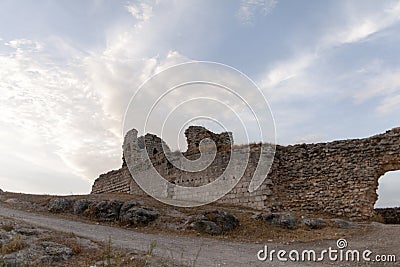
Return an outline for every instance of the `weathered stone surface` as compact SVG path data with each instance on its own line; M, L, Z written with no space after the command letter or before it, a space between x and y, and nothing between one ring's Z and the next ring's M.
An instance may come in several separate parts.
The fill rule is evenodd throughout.
M140 188L133 180L126 165L124 164L121 169L111 171L105 174L100 175L99 179L96 179L92 188L92 193L96 194L103 193L119 192L128 193L145 194Z
M94 202L89 205L88 212L87 214L100 221L114 221L118 220L120 212L120 210L123 204L123 202L116 200L109 200L111 201L103 200L105 201Z
M42 262L56 262L64 260L68 260L73 254L72 249L64 245L49 241L45 241L40 243L41 247L45 250L45 255L40 258L41 263Z
M44 241L39 244L35 244L22 250L4 255L3 259L7 266L25 266L27 263L37 265L47 264L56 262L63 261L70 259L73 255L72 249L64 245L49 241Z
M383 219L386 224L400 224L400 207L396 207L398 208L378 208L374 210L383 218Z
M269 211L267 212L262 212L264 213L259 212L252 215L251 218L257 220L262 220L268 222L272 222L272 220L276 215Z
M92 201L85 199L81 199L76 201L75 202L73 206L73 213L77 215L79 215L85 212L88 208Z
M249 193L248 188L253 175L256 169L262 146L258 144L250 146L249 162L243 176L233 190L217 201L224 203L246 206L261 210L269 209L274 212L285 212L290 211L304 213L310 212L323 214L335 218L349 218L353 220L369 219L375 217L374 206L377 199L376 192L379 178L388 171L400 170L400 128L395 128L384 133L367 138L335 141L325 143L276 146L275 157L267 179L256 191ZM242 151L242 146L228 146L229 133L213 135L207 130L201 127L188 128L187 142L190 149L182 154L190 160L199 158L198 145L202 138L210 138L215 141L218 148L216 156L214 160L207 169L195 173L182 171L172 165L162 152L162 140L154 135L147 135L141 139L144 146L152 148L150 158L153 165L163 177L174 184L186 186L200 186L211 182L223 173L229 162L231 151ZM134 181L131 176L124 160L121 169L102 175L94 182L92 193L117 192L123 192L135 194L145 194ZM184 196L174 195L174 191L166 188L166 195L176 199L188 197ZM211 195L217 192L209 191Z
M258 220L262 220L270 224L285 227L283 228L294 229L297 227L297 218L293 215L289 214L275 213L268 212L266 213L258 213L252 216L252 218Z
M131 200L126 202L122 205L120 213L123 214L124 214L130 209L135 206L139 206L141 204L137 201Z
M302 224L303 224L308 227L312 229L321 229L327 226L327 224L325 220L317 218L302 218Z
M223 233L222 228L219 226L214 222L207 220L200 220L193 222L191 225L192 229L196 230L200 232L207 233L213 235L219 235Z
M50 200L48 206L48 210L51 212L57 213L60 212L66 212L72 209L73 203L74 202L70 199L64 198L54 198Z
M19 234L25 236L37 236L43 234L50 231L47 230L38 228L22 226L17 225L14 227L14 231Z
M149 207L136 207L136 205L128 205L124 208L123 212L121 208L120 220L123 224L124 223L131 225L145 225L157 219L159 215L159 213L156 209ZM130 206L132 207L128 208L126 208Z
M208 220L214 222L221 227L222 231L222 232L226 232L231 231L236 228L239 224L239 219L234 215L230 213L224 211L218 210L213 211L205 212L204 215L207 219Z
M12 219L1 216L0 223L0 266L18 267L23 266L85 266L86 256L90 253L100 251L101 247L97 243L85 238L76 236L62 232L58 232L43 228L31 225L26 222ZM73 262L67 262L73 257L81 263ZM86 266L89 266L88 261Z
M271 214L271 215L265 218L265 219L268 223L269 220L273 225L277 225L288 229L296 229L297 227L297 219L295 216L288 214Z
M218 210L213 211L209 211L205 212L201 215L194 215L189 217L187 223L191 228L195 230L213 235L218 235L233 230L239 225L239 221L237 217L230 213L224 211Z
M254 213L251 217L252 219L257 220L262 220L262 213L261 212L258 212Z
M220 134L216 134L210 131L203 127L199 126L191 126L185 131L185 135L188 141L188 151L197 151L199 150L199 146L201 141L207 138L213 140L214 142L217 146L217 148L226 146L230 147L233 142L232 132L225 132Z
M1 188L0 190L0 194L4 193L4 192Z
M346 229L348 229L352 227L353 225L353 223L345 220L339 219L333 219L330 221L334 222L335 226L339 228Z
M16 204L21 203L21 200L20 200L16 198L9 198L3 201L6 203L11 204Z

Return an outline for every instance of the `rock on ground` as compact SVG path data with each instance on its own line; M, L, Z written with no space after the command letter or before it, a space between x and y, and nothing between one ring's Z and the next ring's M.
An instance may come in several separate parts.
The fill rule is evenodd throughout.
M120 210L123 204L123 202L118 200L109 200L111 201L103 200L105 201L94 202L90 204L89 203L88 212L89 210L88 215L91 216L97 220L102 221L114 221L118 220L120 212Z
M302 224L303 224L309 228L312 229L321 229L327 226L327 224L325 220L317 218L303 218L302 220Z
M135 206L139 206L140 203L136 201L131 200L126 202L122 205L120 212L122 214L126 213L128 210Z
M63 198L54 198L49 201L48 208L49 211L52 212L58 213L59 212L65 212L71 210L73 205L73 201L71 199Z
M123 207L121 208L120 221L127 224L132 225L146 225L151 222L157 219L159 215L159 213L156 209L149 207L138 207L135 205L131 205L134 203L125 203Z
M280 226L289 229L296 229L297 227L297 218L293 215L285 213L284 214L280 213L273 213L267 212L269 213L259 213L252 216L253 219L263 220L267 223L274 225Z
M193 222L191 225L192 229L202 232L207 233L213 235L218 235L222 234L222 228L219 226L214 222L206 220L200 220Z
M353 227L353 223L345 220L339 219L331 219L332 222L334 222L336 227L344 229L348 229L352 227Z
M191 216L187 222L191 228L195 230L213 235L219 235L229 231L233 230L239 225L239 221L237 217L230 213L224 211L218 210L213 211L208 211L199 216L200 215Z
M73 206L73 213L77 215L79 215L83 213L87 210L89 206L92 202L86 199L82 199L75 201L75 202Z

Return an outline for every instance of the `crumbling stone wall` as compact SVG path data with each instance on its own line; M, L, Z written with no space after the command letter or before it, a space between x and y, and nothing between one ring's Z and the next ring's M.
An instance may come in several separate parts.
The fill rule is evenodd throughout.
M217 145L217 149L220 150L228 147L230 148L233 143L233 138L231 132L224 132L220 134L216 134L200 126L190 126L185 132L185 134L188 146L186 153L190 152L195 153L199 151L199 146L202 140L207 139L211 139Z
M395 128L385 133L362 139L355 139L313 144L304 144L285 146L276 146L275 158L267 178L258 190L250 193L248 189L253 174L257 166L261 145L251 145L249 162L243 176L233 190L218 201L251 207L262 210L269 209L273 211L291 211L305 213L315 213L357 219L367 219L375 216L373 205L377 199L378 180L386 172L400 169L400 128ZM162 152L162 140L154 135L149 135L137 138L142 147L147 146L153 152L156 147L156 152L150 155L151 162L163 177L175 184L190 186L196 186L207 184L224 171L229 161L232 150L243 149L239 146L231 147L232 137L230 133L214 134L202 127L190 127L185 133L188 144L188 150L182 154L189 159L195 159L199 157L198 143L205 138L211 138L217 145L217 154L211 165L205 170L195 173L182 171L171 164ZM129 172L124 162L121 169L101 175L94 183L92 193L113 192L123 192L139 194L144 194L131 177ZM184 196L170 196L179 198Z
M388 224L400 224L400 207L396 207L394 208L377 208L375 209L376 213L380 215L385 223Z
M124 163L122 167L118 170L114 170L104 174L101 174L95 181L92 187L92 194L108 193L117 192L135 194L143 194L143 192L140 188L134 181L131 176L130 172L125 163Z

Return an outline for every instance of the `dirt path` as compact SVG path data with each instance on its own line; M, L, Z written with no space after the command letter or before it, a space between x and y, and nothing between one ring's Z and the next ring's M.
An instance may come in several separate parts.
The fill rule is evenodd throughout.
M110 237L114 245L146 252L152 240L157 242L154 253L160 256L172 258L181 263L192 262L197 257L196 266L346 266L365 265L365 262L356 264L347 262L324 261L324 263L302 262L279 262L275 256L274 260L262 262L257 259L257 252L264 247L264 244L259 244L227 241L201 237L198 238L166 235L146 234L120 228L79 222L60 218L10 209L0 205L0 215L44 227L60 231L69 232L94 240L105 241ZM383 264L374 262L370 266L400 266L400 225L390 225L374 224L374 230L368 235L355 237L347 240L349 249L358 249L362 251L366 249L373 251L373 256L377 254L394 254L398 260L398 263ZM269 250L278 250L283 249L288 252L292 250L302 251L306 249L314 249L319 252L330 247L337 249L335 240L323 240L314 242L285 244L266 242Z

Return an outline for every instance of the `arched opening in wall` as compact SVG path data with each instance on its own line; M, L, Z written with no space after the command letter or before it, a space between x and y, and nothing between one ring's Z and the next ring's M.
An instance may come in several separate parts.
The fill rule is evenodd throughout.
M378 187L377 191L378 197L374 207L379 208L400 207L400 170L398 171L391 171L386 173L381 177L379 178L378 183Z
M378 181L378 188L377 190L378 198L374 206L376 212L378 212L383 218L385 223L389 223L400 224L400 171L391 171L384 174Z

